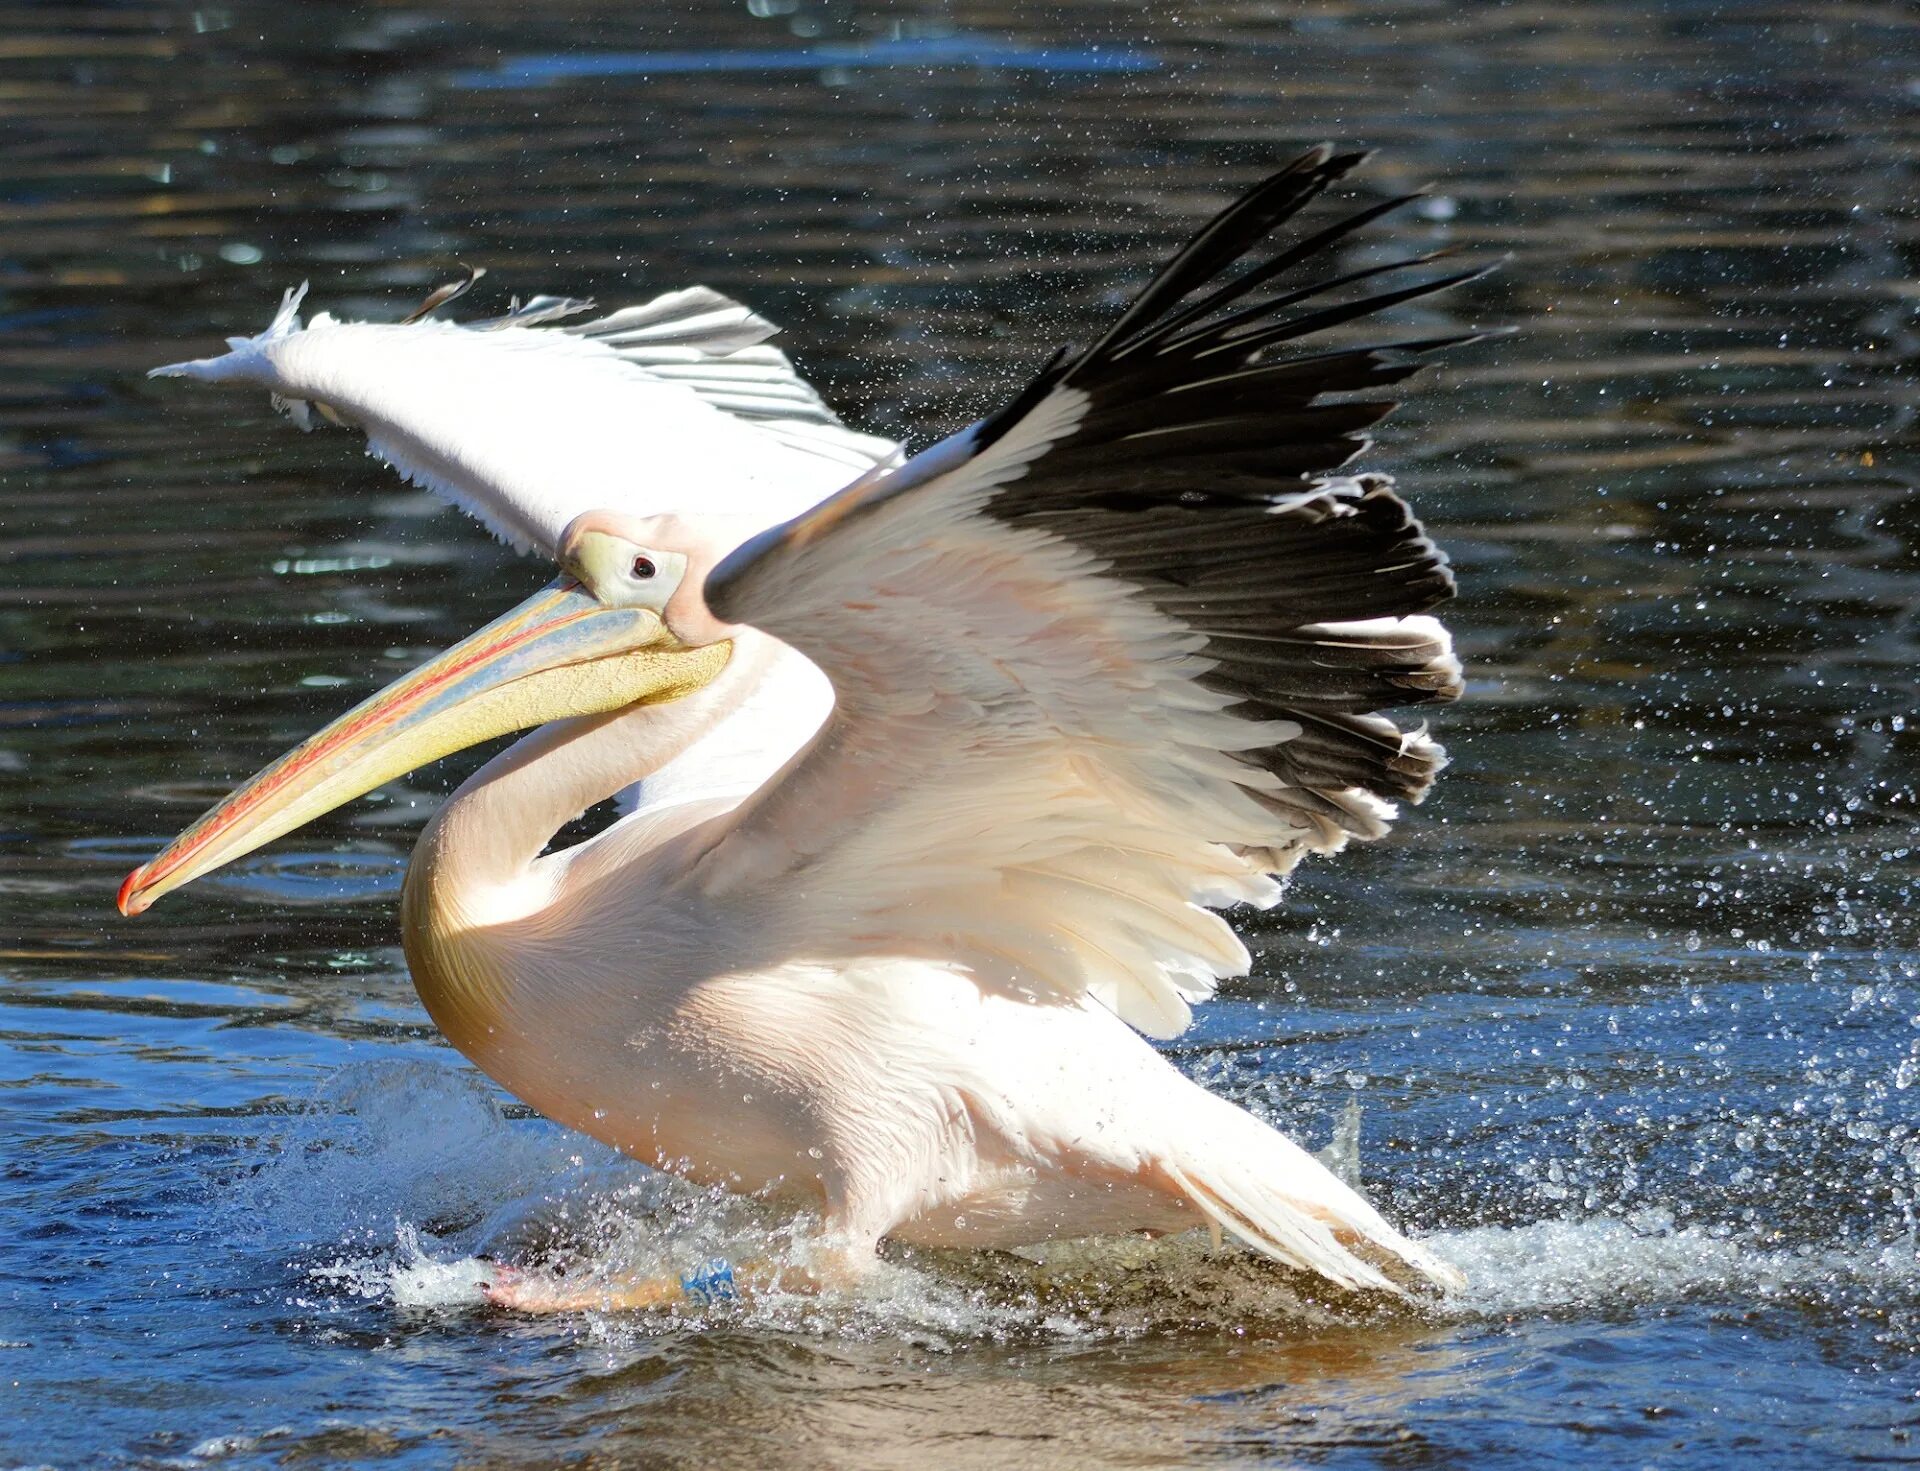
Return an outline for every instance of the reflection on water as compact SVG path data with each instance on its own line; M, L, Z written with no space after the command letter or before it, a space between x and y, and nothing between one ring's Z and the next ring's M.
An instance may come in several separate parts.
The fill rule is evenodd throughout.
M0 1464L541 1463L592 1453L641 1464L1058 1465L1217 1462L1791 1464L1917 1456L1920 955L1912 928L1920 529L1914 490L1914 22L1896 4L1451 6L1403 0L1207 3L1161 19L1105 5L882 7L808 0L552 11L485 0L451 7L151 6L0 10L0 792L0 1169ZM779 1224L661 1183L463 1082L407 985L390 902L412 831L454 772L413 777L127 925L110 908L120 873L224 787L539 576L399 486L337 433L297 434L259 403L145 383L140 372L258 328L289 283L338 313L400 316L460 258L489 267L485 290L627 298L700 279L761 306L832 398L868 427L925 439L973 417L1062 338L1085 332L1200 213L1275 159L1322 135L1383 146L1365 190L1438 187L1356 254L1453 244L1514 259L1436 310L1524 331L1446 366L1388 426L1381 451L1460 565L1469 699L1435 717L1457 763L1391 843L1312 867L1256 939L1261 967L1174 1049L1183 1066L1319 1144L1357 1097L1367 1189L1473 1275L1461 1303L1413 1316L1317 1299L1277 1274L1180 1243L971 1260L902 1254L863 1297L685 1318L510 1322L471 1309L474 1252L537 1248L600 1268Z
M494 70L459 73L455 84L477 88L523 88L572 78L641 77L688 73L740 72L761 75L786 71L814 73L829 70L876 67L924 68L951 67L1027 70L1058 74L1158 71L1162 60L1152 52L1098 47L1032 47L996 41L990 37L956 34L913 37L894 36L855 44L813 43L769 49L724 48L682 51L602 52L507 57Z

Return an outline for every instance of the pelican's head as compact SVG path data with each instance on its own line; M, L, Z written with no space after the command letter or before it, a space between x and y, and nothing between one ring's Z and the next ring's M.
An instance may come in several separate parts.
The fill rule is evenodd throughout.
M706 574L734 540L712 525L681 517L632 518L592 511L574 520L561 539L561 576L509 612L368 699L271 764L205 814L150 861L128 875L117 897L122 914L139 914L161 896L411 770L494 737L566 718L594 715L681 698L709 684L729 662L735 630L710 614L700 593Z

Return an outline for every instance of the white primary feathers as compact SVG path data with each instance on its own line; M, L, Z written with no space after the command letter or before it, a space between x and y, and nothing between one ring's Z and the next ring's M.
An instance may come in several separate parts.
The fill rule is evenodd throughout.
M366 433L368 450L408 479L460 506L517 549L554 556L560 531L581 512L604 507L641 515L682 508L692 499L705 511L744 516L768 525L798 512L866 470L898 460L897 445L844 427L768 338L778 329L748 309L707 288L689 288L582 323L552 324L590 310L592 304L542 296L494 320L466 324L433 319L396 323L340 321L323 312L301 324L305 285L287 293L269 327L253 338L230 338L226 355L156 367L150 375L263 388L303 428L313 412Z

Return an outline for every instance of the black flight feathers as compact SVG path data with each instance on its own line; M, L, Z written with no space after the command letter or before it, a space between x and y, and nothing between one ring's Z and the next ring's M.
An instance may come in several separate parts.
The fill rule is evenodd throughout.
M1476 278L1489 267L1469 269L1288 315L1288 311L1363 281L1428 265L1442 257L1435 253L1350 272L1257 299L1257 293L1296 267L1324 257L1348 234L1418 195L1378 203L1277 250L1227 281L1219 278L1268 244L1272 233L1365 159L1363 151L1337 154L1322 144L1257 185L1212 220L1167 264L1093 347L1079 352L1064 348L1021 393L974 431L978 448L992 444L1057 387L1084 390L1093 400L1087 419L1047 457L1047 479L1071 463L1092 482L1094 468L1147 451L1159 467L1124 487L1149 500L1172 489L1169 476L1195 482L1208 467L1225 472L1211 493L1259 495L1242 477L1291 477L1335 470L1367 445L1364 430L1393 409L1393 401L1319 403L1320 398L1392 384L1418 370L1421 355L1479 339L1474 332L1331 351L1280 362L1257 361L1262 352ZM1176 453L1185 462L1178 472L1164 462Z
M1467 332L1268 359L1271 350L1473 278L1487 268L1459 271L1352 298L1336 292L1432 263L1428 255L1275 289L1288 272L1326 258L1341 239L1407 199L1381 202L1262 255L1273 233L1367 156L1314 148L1244 195L1198 232L1090 349L1062 352L1015 401L974 430L976 453L1007 433L1056 390L1080 390L1090 399L1084 417L1021 476L996 490L984 513L1006 524L1044 529L1088 549L1155 606L1205 637L1203 684L1229 697L1241 714L1299 730L1241 758L1280 775L1287 789L1261 798L1317 848L1381 832L1381 814L1362 797L1420 801L1444 760L1437 747L1373 712L1458 697L1460 673L1444 631L1429 623L1340 627L1426 612L1454 595L1451 569L1384 476L1329 477L1368 444L1366 430L1396 406L1390 397L1348 397L1396 384L1419 369L1421 356L1483 335Z

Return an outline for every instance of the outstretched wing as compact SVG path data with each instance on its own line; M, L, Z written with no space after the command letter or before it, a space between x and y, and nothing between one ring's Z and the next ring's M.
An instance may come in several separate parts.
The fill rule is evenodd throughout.
M565 525L582 510L616 508L639 514L706 510L753 516L772 525L875 467L899 462L895 443L845 427L770 339L778 329L747 308L707 288L689 288L588 321L570 321L593 310L591 303L543 295L490 320L463 324L423 316L459 296L469 282L436 292L422 312L399 324L339 321L322 312L303 325L297 312L305 288L288 294L272 324L255 338L230 338L226 355L154 369L154 374L260 386L303 428L317 417L365 432L369 451L404 477L463 509L511 545L552 555Z
M1091 349L1061 356L1004 410L890 472L879 472L737 550L707 580L707 600L722 618L762 628L801 650L833 679L837 709L797 765L745 807L700 872L714 892L751 890L817 942L961 958L983 982L1040 997L1093 994L1149 1034L1176 1034L1221 977L1245 971L1249 956L1227 923L1199 906L1270 902L1299 857L1383 834L1401 801L1421 801L1444 760L1437 744L1376 712L1456 697L1460 676L1447 631L1425 612L1453 595L1448 564L1383 477L1327 477L1359 450L1392 402L1362 394L1408 377L1423 354L1471 333L1270 360L1269 350L1459 282L1469 271L1327 305L1334 288L1426 263L1416 259L1274 292L1265 288L1389 206L1363 211L1221 276L1361 158L1318 148L1258 186L1204 228Z

